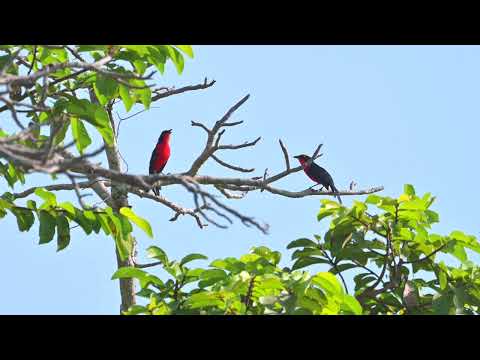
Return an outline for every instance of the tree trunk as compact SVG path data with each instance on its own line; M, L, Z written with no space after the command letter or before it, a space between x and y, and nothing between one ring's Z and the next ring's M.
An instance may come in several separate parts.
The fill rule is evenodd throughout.
M110 170L114 170L120 172L122 171L115 129L115 122L112 115L112 107L109 102L106 107L114 135L113 144L107 145L104 141L105 149ZM122 207L129 207L128 198L128 192L122 188L121 184L112 181L111 184L110 195L107 203L117 214ZM119 279L121 300L120 313L127 310L136 303L135 298L135 287L134 280L130 278L131 279ZM133 238L132 255L128 259L124 260L121 259L117 249L115 249L117 261L117 268L126 267L133 267L134 263L132 259L136 251L136 242ZM92 87L89 91L91 101L98 104L98 101Z
M127 311L131 306L135 304L135 285L133 279L119 279L121 299L121 311ZM111 198L113 210L118 213L121 207L129 207L128 198L128 192L122 188L121 184L112 181L111 186ZM116 139L115 137L112 146L106 146L106 153L110 169L122 172ZM132 256L125 260L121 260L118 250L116 250L117 264L118 268L123 267L133 267L134 265L132 258L135 252L135 239L133 239ZM111 116L111 111L109 111L110 118L112 123L112 127L115 129L113 119Z

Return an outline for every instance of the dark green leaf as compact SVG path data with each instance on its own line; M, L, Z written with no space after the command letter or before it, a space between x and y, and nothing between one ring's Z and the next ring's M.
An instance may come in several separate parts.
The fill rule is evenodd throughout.
M57 220L57 252L62 250L64 249L69 245L70 241L70 234L69 223L66 217L62 215L59 215L56 220Z
M30 229L34 222L34 216L32 211L31 210L21 209L17 209L15 208L11 210L12 212L16 217L18 227L21 232L26 231Z
M83 150L89 146L92 142L92 141L82 121L75 117L71 117L71 126L73 139L76 141L76 146L80 154L83 154Z
M287 249L290 249L298 247L311 247L316 248L317 246L317 244L313 241L309 239L305 238L300 238L302 239L298 239L291 242L287 245Z
M292 270L296 270L302 268L315 264L322 264L320 263L328 264L328 261L324 259L316 257L301 257L296 261L292 267Z
M180 260L180 265L182 266L194 260L201 259L208 259L208 257L204 255L196 253L192 253L182 258L181 262Z
M161 261L164 265L168 265L169 263L167 255L162 249L156 246L150 246L147 250L148 257L157 259L157 260Z
M51 214L44 210L40 210L39 213L39 222L40 220L39 233L40 240L39 244L42 244L50 242L54 238L56 223L56 219Z
M97 73L96 78L94 85L94 90L98 100L103 107L108 103L108 101L114 98L118 87L117 82L110 77Z

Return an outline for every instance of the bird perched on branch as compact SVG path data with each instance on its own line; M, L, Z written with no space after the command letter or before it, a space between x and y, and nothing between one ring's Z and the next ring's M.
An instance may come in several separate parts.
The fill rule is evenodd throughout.
M149 173L150 175L162 173L162 172L168 161L170 156L170 140L172 129L170 129L162 132L154 149L151 156L149 168ZM160 187L153 187L152 190L157 197L159 194Z
M334 192L338 192L338 190L335 186L332 178L330 174L323 168L316 164L312 160L309 164L310 156L302 154L302 155L293 156L299 161L305 172L308 177L322 187L320 190L324 187ZM342 203L341 198L337 194L337 197L341 205Z

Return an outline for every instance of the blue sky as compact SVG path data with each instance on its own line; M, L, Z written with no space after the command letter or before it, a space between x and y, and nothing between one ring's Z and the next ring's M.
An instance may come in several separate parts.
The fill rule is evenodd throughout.
M476 160L480 110L480 48L476 46L194 46L195 58L187 60L184 73L179 76L171 65L163 76L157 75L158 85L179 87L202 82L205 77L218 81L212 88L160 100L152 109L122 123L119 141L122 153L129 165L129 172L146 174L151 151L161 131L173 127L172 155L165 171L174 173L186 170L205 144L205 133L190 126L191 119L211 125L233 104L248 93L252 96L231 119L246 121L243 125L227 131L223 138L225 142L233 143L263 137L256 148L222 153L218 156L235 164L256 168L259 176L267 166L271 173L283 170L284 162L278 143L282 139L292 155L311 152L322 142L324 156L318 160L332 175L339 189L346 189L353 179L360 188L384 185L383 195L399 196L405 183L412 183L419 194L430 192L438 197L433 208L440 213L440 223L433 228L436 233L446 233L456 229L478 236L477 211L480 195L476 185L480 175ZM66 250L56 254L55 243L39 246L36 226L30 233L19 233L14 218L10 215L1 220L3 255L0 267L2 277L1 314L117 314L119 307L118 283L109 279L116 267L113 240L101 236L85 236L80 229L73 230L71 244ZM326 223L317 223L316 216L320 205L318 197L291 199L255 192L240 201L231 201L230 205L270 224L270 235L264 235L253 228L247 228L237 222L227 230L210 227L200 231L191 217L184 217L175 222L169 222L172 212L159 204L132 196L130 200L136 213L150 220L155 236L153 240L135 229L140 261L149 245L156 245L166 250L170 258L179 258L188 253L201 252L211 259L245 254L252 246L265 245L283 252L286 261L291 254L283 251L290 240L324 233ZM297 173L276 184L289 190L304 190L310 183L303 173ZM191 198L177 185L161 190L167 198L191 206ZM237 175L209 161L200 173L222 176ZM50 180L43 176L32 176L25 186L48 184ZM69 193L61 192L56 195L61 200L75 200ZM343 197L345 205L365 196Z

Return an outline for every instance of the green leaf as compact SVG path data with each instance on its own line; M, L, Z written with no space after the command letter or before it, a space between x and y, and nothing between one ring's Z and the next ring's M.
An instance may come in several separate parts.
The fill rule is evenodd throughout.
M66 105L67 111L72 114L91 123L97 130L100 133L107 144L110 145L113 143L113 132L108 115L104 108L96 104L94 104L85 99L80 100L73 97L69 97L69 101Z
M409 184L405 184L404 187L404 193L407 195L411 196L415 196L415 190L413 186L414 185Z
M182 258L181 262L180 260L180 265L182 266L194 260L201 259L207 260L208 258L207 256L200 254L196 253L192 253Z
M122 313L125 315L133 315L144 314L149 313L149 311L146 307L139 305L135 305L137 304L133 305L125 312Z
M167 46L167 50L170 58L174 64L177 70L178 74L182 74L184 67L184 59L182 55L178 50L171 46Z
M120 268L112 275L111 280L119 279L124 278L135 278L140 280L144 278L148 275L148 273L140 269L133 267L123 267L121 268Z
M136 71L139 75L143 75L146 69L147 69L147 65L144 61L137 59L138 60L134 60L133 63L134 66Z
M353 268L356 268L357 266L356 264L348 263L343 263L345 264L340 264L335 267L333 267L329 270L332 274L336 274Z
M453 295L451 294L447 294L443 295L438 295L434 296L432 303L433 310L435 315L449 315L450 311L450 309L453 305Z
M191 46L189 45L173 45L175 46L190 57L191 58L195 57L194 56L193 50Z
M168 265L169 263L167 255L164 250L156 246L149 246L151 247L147 248L147 253L149 258L154 258L160 261L165 265Z
M212 262L209 266L227 270L234 274L240 273L241 271L245 270L246 266L244 263L233 257L227 257L229 258L221 259L217 259Z
M469 260L466 252L464 246L458 243L456 243L455 245L454 243L453 249L451 253L463 263L464 263Z
M381 202L382 199L383 198L377 195L372 194L367 197L365 201L366 204L373 204L375 205Z
M148 48L151 46L149 45L119 45L122 47L133 51L139 55L139 56L143 57L143 56L148 54Z
M440 270L438 272L438 278L441 290L445 290L447 286L447 277L444 271Z
M130 208L126 207L122 207L120 210L120 214L121 214L125 216L132 221L140 228L151 238L153 238L153 233L150 225L148 221L143 218L140 217L133 212Z
M67 211L70 215L75 216L75 208L72 203L68 202L63 202L59 204L58 203L58 208L59 207Z
M120 218L117 214L113 213L112 209L108 207L105 210L108 215L108 218L113 222L114 228L110 227L112 231L120 258L123 260L127 259L129 255L129 243L128 239L125 239L123 233L122 222Z
M64 249L69 245L70 241L70 234L69 223L66 217L62 215L61 215L57 217L57 252L62 250Z
M129 112L134 104L136 102L135 101L130 94L130 91L128 87L122 84L119 84L119 93L122 100L124 104L126 111Z
M332 201L327 202L329 203L324 204L320 210L317 216L317 221L320 221L325 218L334 214L338 211L340 210L340 205Z
M110 77L97 73L96 80L93 85L96 96L102 106L105 106L108 102L110 100L114 98L118 87L117 82Z
M54 193L49 192L42 188L36 188L34 192L34 193L45 201L44 205L47 206L55 206L57 202L56 201L56 197Z
M16 217L18 227L21 232L26 231L30 229L34 222L34 216L32 211L30 210L21 209L17 209L13 208L15 209L11 209L11 211Z
M321 263L328 264L328 261L324 259L316 257L301 257L296 261L292 267L292 270L296 270L302 268L315 264L319 264Z
M362 315L363 310L360 304L353 296L349 295L345 295L343 299L343 302L340 309L345 310L351 312L356 315Z
M220 281L224 280L227 276L226 272L220 269L208 269L203 272L200 277L203 280L199 282L199 286L200 288L204 288L212 285Z
M39 244L43 244L48 243L53 239L55 233L56 223L56 219L51 214L44 210L39 210L39 219L40 223L39 230L39 235L40 239Z
M364 287L368 284L374 281L376 281L376 277L370 275L370 273L363 273L359 274L354 277L355 287L356 290Z
M317 244L313 241L309 239L305 238L301 238L291 242L287 245L287 249L290 249L300 247L312 247L316 248L317 246Z
M27 207L32 210L35 211L37 210L36 202L32 200L27 200Z
M196 293L190 296L186 302L187 306L193 309L197 308L210 307L221 307L224 305L224 301L215 293L205 292L199 292L201 293Z
M97 221L97 219L94 213L90 210L87 210L83 212L83 213L85 217L86 218L91 221Z
M337 279L334 275L328 272L320 272L315 275L312 279L313 283L319 286L324 290L330 295L334 295L343 294L343 289L341 285Z
M109 216L104 214L95 214L96 220L99 222L102 229L106 235L110 235L111 233L111 229L108 219L109 221Z
M76 144L76 146L80 154L83 154L83 150L89 146L92 142L92 141L82 121L75 117L71 117L71 126L73 139L75 140Z
M56 145L60 144L63 140L64 141L69 125L70 127L70 122L68 121L66 121L59 125L61 126L57 133L55 134L54 141L53 143Z
M113 131L111 127L107 112L102 108L97 108L95 111L94 115L95 119L100 125L96 126L96 128L102 136L105 141L108 145L112 145L113 141Z
M149 55L147 58L160 72L162 74L164 73L164 69L166 60L167 59L166 54L167 54L163 46L152 46L150 47L149 48Z
M141 102L147 110L150 108L151 100L151 92L150 88L144 88L142 89L135 89L134 92L140 99ZM135 80L137 81L132 81L133 84L139 86L143 86L146 84L142 81Z

